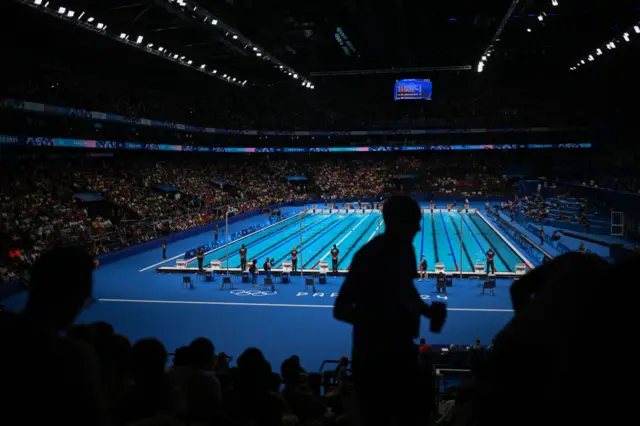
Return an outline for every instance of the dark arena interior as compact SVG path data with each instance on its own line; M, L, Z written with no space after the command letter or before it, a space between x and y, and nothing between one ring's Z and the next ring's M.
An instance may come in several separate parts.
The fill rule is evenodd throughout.
M2 424L289 426L611 424L634 406L612 398L637 363L629 336L640 250L639 107L640 0L373 1L369 0L4 0L0 6L0 194L0 379L6 392L0 412Z

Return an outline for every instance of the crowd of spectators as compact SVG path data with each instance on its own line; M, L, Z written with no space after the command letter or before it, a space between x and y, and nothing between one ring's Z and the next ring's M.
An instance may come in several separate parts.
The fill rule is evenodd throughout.
M349 161L328 157L312 157L305 159L257 157L250 156L208 163L206 158L177 159L151 156L139 158L87 158L8 161L3 170L0 191L0 241L3 255L0 272L4 282L16 277L15 270L31 263L44 248L66 242L73 242L98 255L219 220L231 208L239 213L263 209L270 205L305 199L368 198L391 192L422 193L500 193L507 190L503 177L486 174L480 164L464 173L445 171L422 159L411 156L388 157L383 160L360 158ZM77 196L84 193L98 194L103 201L84 201ZM291 175L308 177L305 181L289 182L284 178ZM415 174L414 179L402 180L405 174ZM487 185L495 180L501 185Z
M387 166L388 161L324 161L313 164L311 172L315 178L321 198L328 198L373 197L387 189L390 183L388 167Z
M30 282L29 302L21 315L0 311L0 340L4 344L0 359L3 382L12 387L12 396L6 402L11 411L8 416L19 415L23 424L34 424L35 419L45 413L49 420L70 425L132 425L137 424L160 425L309 425L358 424L345 421L355 414L353 385L347 372L348 360L340 363L332 380L332 387L321 394L322 377L318 374L308 374L295 354L284 361L279 368L273 368L258 348L249 348L239 355L235 367L229 367L233 358L222 352L218 353L210 339L201 336L171 355L161 341L153 338L144 338L133 343L125 336L117 333L109 323L101 322L84 325L70 325L91 295L91 272L93 268L91 257L78 248L56 249L41 257L34 266ZM18 370L32 362L34 356L43 356L48 362L17 375ZM20 410L28 401L42 400L41 410ZM51 286L50 279L59 282L58 286ZM62 331L65 337L58 337Z

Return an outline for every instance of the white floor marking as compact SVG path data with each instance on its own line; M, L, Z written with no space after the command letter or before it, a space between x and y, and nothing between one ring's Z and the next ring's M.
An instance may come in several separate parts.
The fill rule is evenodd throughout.
M145 271L161 265L165 263L179 258L184 256L185 252L181 254L168 259L164 260L163 261L150 266L144 268L140 270L139 271L139 272L143 272Z
M533 269L534 267L528 259L515 247L506 239L498 229L494 227L492 223L482 215L480 211L476 208L476 213L484 222L488 224L488 225L507 245L524 261L529 269Z
M158 304L198 305L213 305L236 306L259 306L282 307L309 308L333 308L333 305L320 305L298 304L263 303L233 302L196 301L174 301L166 300L122 299L99 298L98 302L119 303L135 303ZM514 312L510 309L494 309L472 308L447 308L448 311L486 312Z
M342 238L339 242L335 244L337 248L338 247L339 247L342 242L353 232L360 226L360 224L364 222L370 215L371 214L367 214L357 225ZM331 252L331 248L318 262L318 263L323 261Z
M288 221L306 212L304 209L303 211L284 220L273 224L256 232L247 235L243 237L216 248L212 250L205 253L205 256L214 252L220 250L224 248L228 245L233 244L237 242L265 231L274 226ZM183 253L155 264L144 268L139 270L139 272L143 272L170 261L177 259L182 256L186 255L186 252ZM188 263L196 259L195 258L187 260ZM209 233L206 231L202 233Z

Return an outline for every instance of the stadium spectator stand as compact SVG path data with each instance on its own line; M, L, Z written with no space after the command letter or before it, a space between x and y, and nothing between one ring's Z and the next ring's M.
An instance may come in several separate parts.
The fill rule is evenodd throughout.
M112 157L76 157L8 160L2 170L1 203L2 227L2 281L18 278L15 271L30 265L44 248L71 243L83 246L95 256L205 224L224 217L225 212L232 206L239 213L263 209L270 205L308 199L366 198L403 190L426 198L428 194L480 194L485 195L508 194L511 189L504 177L488 173L483 157L461 156L453 162L421 159L414 156L368 157L348 162L329 156L266 158L252 156L228 157L212 162L194 153L178 157L151 152L146 158L130 155ZM310 179L304 183L285 182L286 175L305 175ZM84 201L78 197L86 192L104 198L99 201ZM418 178L404 181L395 177L415 172ZM451 170L450 165L458 166L465 162L464 173L457 167Z

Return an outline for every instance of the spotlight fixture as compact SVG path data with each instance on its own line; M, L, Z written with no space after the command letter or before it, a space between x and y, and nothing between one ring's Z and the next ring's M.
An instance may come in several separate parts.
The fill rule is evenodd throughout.
M123 32L113 32L109 31L107 25L92 16L86 16L87 12L83 11L78 12L62 6L50 6L49 0L21 0L21 3L29 3L34 9L46 14L50 15L74 24L85 29L90 29L100 34L129 45L153 54L186 66L193 66L194 62L179 54L168 50L162 47L155 47L153 43L148 42L143 35L134 35ZM188 2L187 0L169 0L170 3L174 3L183 7L189 7L194 13L197 9L200 13L200 7ZM217 74L216 70L211 71L206 69L206 64L195 65L193 69L198 69L202 72ZM227 28L228 34L239 40L240 36ZM210 13L204 21L211 19L213 25L217 25L219 21L212 19ZM232 78L235 85L244 85L239 78ZM231 81L231 76L226 79ZM222 79L220 76L215 77Z

